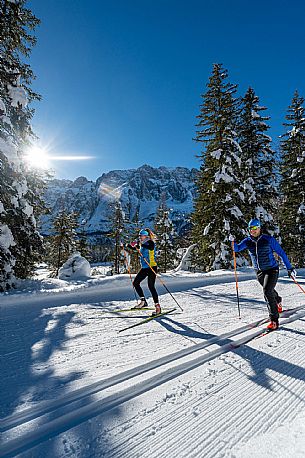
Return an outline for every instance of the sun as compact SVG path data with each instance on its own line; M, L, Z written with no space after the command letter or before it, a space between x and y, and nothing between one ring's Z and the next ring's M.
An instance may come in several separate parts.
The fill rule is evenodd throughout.
M25 156L25 160L30 167L42 169L46 169L50 168L50 158L48 155L46 150L40 147L36 146L31 146L26 152Z

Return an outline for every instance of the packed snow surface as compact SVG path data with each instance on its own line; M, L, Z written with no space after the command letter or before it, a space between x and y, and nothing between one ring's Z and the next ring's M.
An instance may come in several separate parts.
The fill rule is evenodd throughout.
M4 361L1 371L1 410L2 456L19 456L23 458L85 457L126 458L220 458L269 457L285 458L305 456L305 294L281 271L277 290L283 298L284 312L280 320L280 330L262 336L267 315L261 289L250 268L239 272L239 286L241 318L238 318L234 274L230 271L216 271L209 274L174 272L161 276L183 311L158 281L162 310L176 308L175 312L125 331L121 330L148 316L152 311L124 311L134 305L135 299L128 275L90 277L87 281L67 281L39 277L35 280L20 282L17 290L0 295L3 357ZM299 271L300 287L305 288L305 271Z

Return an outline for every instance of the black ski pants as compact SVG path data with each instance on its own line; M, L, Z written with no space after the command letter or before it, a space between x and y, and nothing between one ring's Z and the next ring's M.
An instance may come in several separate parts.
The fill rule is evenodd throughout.
M281 298L275 289L279 274L279 268L274 268L276 269L260 270L256 271L258 281L262 285L263 289L264 297L266 301L268 308L270 318L273 322L275 320L277 321L279 317L278 309L277 304L281 302Z
M141 269L136 276L133 282L133 284L137 293L140 297L140 298L144 297L144 294L140 284L147 276L148 278L148 287L152 295L155 304L159 302L157 292L155 288L156 275L157 271L157 266L155 266L151 269L150 267L144 268Z

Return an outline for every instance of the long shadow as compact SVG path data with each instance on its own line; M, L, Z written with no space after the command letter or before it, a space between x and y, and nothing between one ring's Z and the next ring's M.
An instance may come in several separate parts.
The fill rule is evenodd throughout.
M247 377L255 383L272 391L271 378L267 374L267 370L272 370L280 374L286 375L305 382L305 368L296 365L280 359L264 352L253 348L247 345L242 346L233 351L249 362L254 373L255 374ZM158 319L158 323L168 331L189 338L193 338L210 339L216 337L216 334L207 333L203 332L199 332L184 324L172 319L167 316ZM224 338L217 342L217 344L222 345L233 343L235 342L229 338ZM296 334L300 334L297 330Z
M198 297L203 299L207 302L220 302L224 306L231 306L231 303L236 303L236 294L232 293L212 293L209 291L204 291L196 292L198 291L193 291L189 293L188 292L188 296L193 296ZM262 305L266 305L265 301L251 298L245 298L239 297L240 304L250 304L262 306ZM225 299L225 301L222 300Z
M0 418L4 418L33 404L63 396L69 392L69 384L81 378L86 371L80 369L71 371L64 375L58 375L58 365L53 365L51 359L56 351L63 351L65 346L72 338L68 336L67 328L70 323L82 325L82 321L76 319L76 312L72 311L61 312L57 310L55 314L40 306L17 310L6 308L1 310L1 370L0 391L1 395L0 404ZM59 440L55 437L23 453L34 458L48 457L53 458L58 455L58 444ZM73 450L73 442L88 444L90 440L89 432L96 432L91 424L78 425L73 431L71 445ZM42 424L57 417L62 412L50 413L38 419L37 425ZM112 445L108 443L98 443L99 456ZM94 396L90 396L78 403L78 407L94 400ZM120 409L116 409L107 416L120 416ZM64 447L68 448L69 439ZM78 334L75 338L79 338L82 334Z

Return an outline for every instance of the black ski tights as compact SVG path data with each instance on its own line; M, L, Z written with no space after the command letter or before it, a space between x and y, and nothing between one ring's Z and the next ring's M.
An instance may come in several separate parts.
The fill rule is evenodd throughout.
M159 302L157 292L155 288L156 275L157 271L157 266L155 266L151 269L150 267L141 269L136 276L133 282L134 288L135 286L136 291L140 298L144 297L144 294L140 284L147 276L148 278L148 287L152 295L155 304Z
M262 271L257 271L257 278L259 282L263 287L264 296L268 306L269 314L271 320L278 320L279 316L277 304L281 302L281 299L275 289L279 274L279 269L269 269Z

